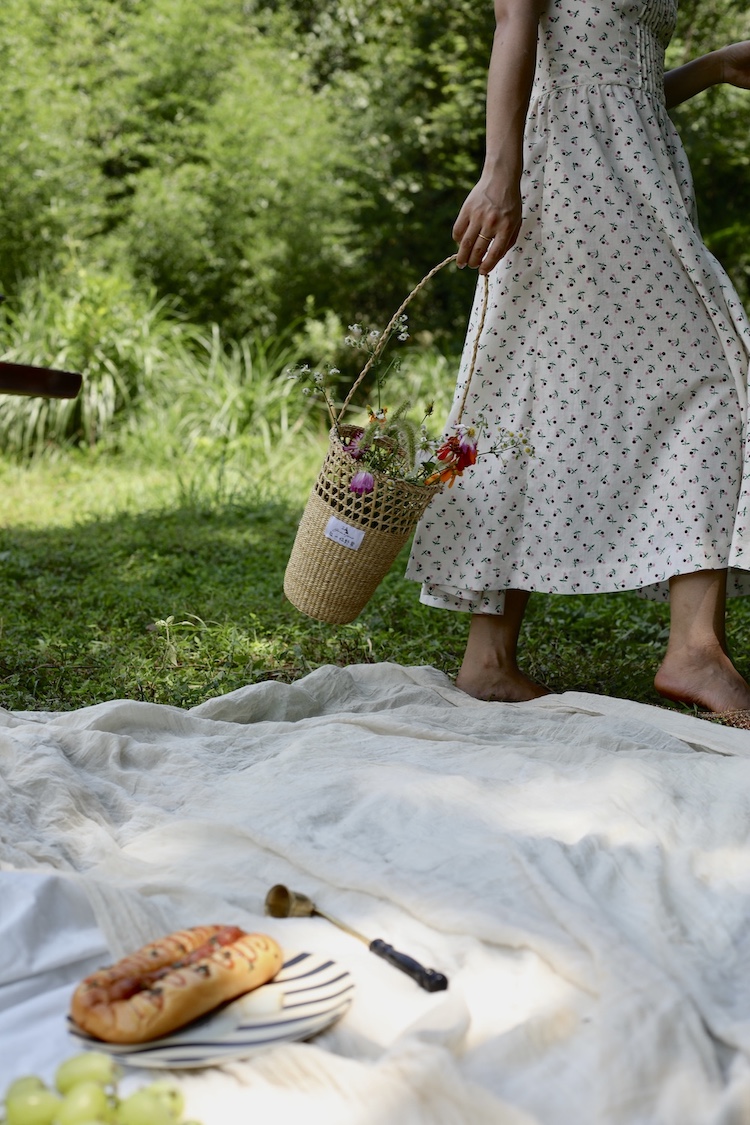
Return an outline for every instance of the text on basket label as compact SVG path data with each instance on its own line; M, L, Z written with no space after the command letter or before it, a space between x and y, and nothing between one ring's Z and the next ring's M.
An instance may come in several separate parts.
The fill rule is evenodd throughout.
M365 534L364 530L355 528L345 523L334 516L331 516L328 522L324 533L326 537L339 544L353 550L358 550L362 543Z

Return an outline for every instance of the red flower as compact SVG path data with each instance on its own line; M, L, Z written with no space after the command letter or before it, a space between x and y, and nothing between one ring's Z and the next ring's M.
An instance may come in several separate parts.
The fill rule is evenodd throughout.
M444 468L433 473L426 481L428 485L440 481L452 487L456 477L460 476L466 468L474 464L477 459L477 445L474 429L466 429L459 427L458 432L450 436L436 452L437 459L446 463Z

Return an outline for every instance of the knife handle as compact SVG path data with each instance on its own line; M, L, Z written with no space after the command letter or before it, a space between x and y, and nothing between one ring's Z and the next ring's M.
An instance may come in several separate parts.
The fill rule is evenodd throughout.
M414 959L403 953L398 951L381 939L375 939L368 945L371 951L410 977L422 988L429 992L441 991L448 988L448 980L443 974L431 969L427 969Z

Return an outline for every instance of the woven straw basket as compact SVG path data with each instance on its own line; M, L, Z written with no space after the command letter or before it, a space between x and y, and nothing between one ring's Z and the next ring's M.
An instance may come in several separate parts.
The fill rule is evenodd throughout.
M304 511L285 573L284 592L294 606L308 616L332 624L344 624L353 621L365 606L387 573L430 502L444 488L442 483L414 484L373 471L374 485L373 491L361 495L351 491L349 486L354 475L361 467L344 448L341 438L347 438L358 428L342 424L341 419L355 391L379 355L377 350L352 386L330 433L328 452ZM383 347L394 325L410 300L439 269L455 259L455 254L431 270L400 306L381 337ZM476 358L476 347L484 318L483 312L463 399L464 405Z
M441 491L442 485L415 485L374 472L374 490L362 496L351 492L348 486L358 467L343 445L335 428L331 431L329 449L303 514L286 571L284 583L285 594L295 607L308 616L333 624L341 624L353 621L370 599L404 545L433 496ZM344 437L350 427L340 426L339 430Z

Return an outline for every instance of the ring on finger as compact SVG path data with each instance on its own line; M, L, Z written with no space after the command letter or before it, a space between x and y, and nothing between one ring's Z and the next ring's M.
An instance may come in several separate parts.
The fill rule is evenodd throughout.
M480 233L476 236L476 237L483 240L488 242L489 243L493 241L493 236L487 236Z

